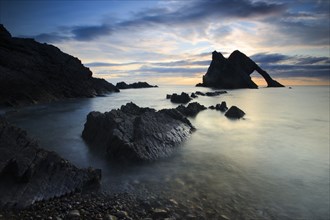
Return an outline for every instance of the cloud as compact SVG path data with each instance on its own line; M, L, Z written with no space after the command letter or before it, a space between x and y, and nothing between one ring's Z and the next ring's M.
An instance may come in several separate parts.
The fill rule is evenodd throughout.
M112 27L107 25L106 25L102 24L104 25L88 26L82 26L74 27L71 31L71 32L73 35L73 39L81 41L88 41L96 39L98 37L107 35L111 34L112 30Z
M286 60L290 58L289 56L277 53L268 54L266 53L257 53L259 54L252 55L250 58L257 63L263 63L261 64L270 63L275 63Z
M40 42L44 42L51 43L59 42L68 40L71 38L64 36L60 35L57 33L49 33L51 34L43 33L45 34L40 34L33 37L36 40Z
M268 72L275 77L316 77L325 79L329 80L330 76L330 57L322 57L304 56L306 57L298 56L291 56L280 54L259 53L251 56L250 58L259 64L259 66Z
M134 30L142 28L158 27L163 26L174 28L179 27L190 28L186 25L191 25L194 27L199 24L203 24L205 28L209 23L213 23L218 20L235 19L248 19L262 17L268 17L282 12L286 9L284 4L278 4L263 2L256 2L245 0L234 0L230 1L224 0L205 0L203 1L195 1L183 2L186 4L179 4L174 6L170 9L165 7L151 8L133 14L131 18L113 23L105 23L98 25L86 25L67 27L71 35L70 37L75 40L84 41L89 41L94 40L99 37L111 35L112 33L125 30ZM229 25L222 27L218 27L216 31L217 33L228 34L232 31ZM66 39L61 37L61 33L52 33L56 37L47 36L53 41ZM204 30L199 27L197 32L201 32ZM48 38L44 37L43 40Z

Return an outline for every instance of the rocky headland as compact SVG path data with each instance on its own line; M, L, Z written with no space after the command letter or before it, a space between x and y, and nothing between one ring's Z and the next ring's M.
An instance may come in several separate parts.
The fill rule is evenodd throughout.
M119 109L104 113L96 112L90 112L87 117L82 136L87 143L93 147L102 148L112 158L133 161L151 161L169 156L181 143L189 137L194 128L186 117L179 111L175 109L164 109L159 111L149 108L142 108L132 103L128 103Z
M80 191L87 187L98 186L101 178L101 171L90 168L86 169L79 169L66 160L63 159L55 153L41 149L36 141L28 137L25 131L10 124L2 117L0 117L0 205L0 209L24 208L38 201L42 201Z
M4 26L0 24L0 105L13 106L20 106L43 102L49 102L68 98L87 97L92 97L110 92L118 92L119 90L112 84L102 79L92 77L92 73L88 68L83 65L79 59L63 52L55 46L46 44L42 44L32 39L18 38L12 37L10 33L6 30Z
M200 86L218 88L228 89L249 88L258 88L257 84L253 82L250 76L255 70L264 78L267 83L268 87L284 87L284 86L272 78L266 71L259 67L256 63L243 53L237 50L236 50L226 59L220 52L214 51L212 54L212 60L206 74L203 77L203 82L196 85L196 86Z
M119 82L116 84L116 88L121 89L131 89L148 88L155 88L159 86L156 85L151 85L146 82L136 82L129 84L128 84L124 82Z

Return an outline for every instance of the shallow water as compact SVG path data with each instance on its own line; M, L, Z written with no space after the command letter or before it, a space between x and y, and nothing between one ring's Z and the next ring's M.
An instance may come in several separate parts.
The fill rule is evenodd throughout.
M127 191L138 194L143 192L142 188L163 197L172 198L180 202L187 202L205 209L222 209L227 205L231 207L230 211L245 212L256 212L258 217L285 219L329 219L329 87L261 88L257 90L251 89L231 90L226 94L215 97L199 97L195 100L206 106L214 105L226 100L228 106L235 105L246 112L245 120L229 120L220 112L207 109L190 120L197 129L172 157L153 163L132 166L112 163L106 159L104 155L89 148L80 137L87 114L91 111L107 111L132 101L141 106L159 109L177 107L165 98L166 94L177 92L209 91L211 89L182 86L178 87L164 86L159 88L122 90L122 92L103 97L69 100L50 104L27 107L5 113L9 121L28 131L29 135L39 140L41 146L49 150L53 150L80 167L91 166L102 169L103 181L102 187L109 192Z

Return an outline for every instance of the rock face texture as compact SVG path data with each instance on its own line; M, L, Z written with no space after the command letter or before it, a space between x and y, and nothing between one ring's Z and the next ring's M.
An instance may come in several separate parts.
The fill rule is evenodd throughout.
M180 112L175 109L166 109L159 111L149 108L141 108L133 103L128 103L119 109L104 113L96 112L90 112L87 117L82 136L87 143L91 146L101 148L107 151L108 155L115 159L133 161L150 161L169 156L183 141L187 139L194 128L190 123Z
M101 177L101 171L90 169L79 169L57 155L56 153L47 151L39 148L37 143L28 137L25 131L11 125L4 119L0 116L0 204L0 208L19 208L27 206L34 203L35 201L44 200L64 195L84 188L95 184L98 185Z
M153 86L149 84L146 82L136 82L131 84L127 84L124 82L120 82L116 84L116 87L119 89L130 89L135 88L133 89L142 88L153 88L158 87L157 85Z
M48 102L67 98L86 97L91 97L110 92L119 91L117 88L103 79L93 78L92 73L89 69L82 65L80 60L61 51L56 47L51 45L38 43L32 39L15 38L11 37L10 33L0 23L0 105L16 106L25 105L41 102Z
M258 66L257 64L244 54L237 50L236 50L226 59L220 52L214 51L212 54L212 61L206 73L203 77L203 82L196 85L197 86L202 86L209 87L230 89L245 88L259 88L251 79L250 75L255 71L256 71L266 80L268 87L284 87L284 86L271 78L269 74Z

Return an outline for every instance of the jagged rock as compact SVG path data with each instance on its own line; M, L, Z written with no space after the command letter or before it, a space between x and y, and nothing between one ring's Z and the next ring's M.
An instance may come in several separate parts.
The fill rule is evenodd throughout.
M206 73L203 77L203 83L196 84L196 86L200 86L220 88L230 89L245 88L259 88L251 79L250 75L255 71L262 75L266 81L269 87L285 87L279 83L271 78L269 74L258 66L257 64L244 54L237 50L236 50L226 59L220 52L214 51L212 54L212 61Z
M182 103L184 104L190 102L192 100L187 93L182 92L180 95L179 95L175 93L172 94L170 98L171 100L171 102L176 103Z
M217 104L215 107L215 109L220 111L223 112L227 111L228 109L228 108L225 101L221 102L221 104Z
M1 24L0 26L0 105L16 106L32 104L40 102L48 102L67 98L86 97L92 97L105 93L119 91L117 88L103 79L93 78L92 73L87 67L83 66L80 60L63 52L56 47L51 45L38 43L32 39L14 38L9 33Z
M9 124L4 118L0 117L0 204L0 208L16 208L25 207L39 200L44 200L65 195L92 185L98 185L101 177L101 171L90 168L86 169L79 169L60 157L54 152L49 152L38 147L38 144L27 136L26 132Z
M146 82L136 82L131 84L127 84L124 82L120 82L116 84L116 87L119 89L128 89L135 88L133 89L140 88L151 88L158 87L157 85L153 86L149 84Z
M245 112L240 109L239 108L235 106L231 106L227 112L225 114L226 117L234 119L238 119L242 118L245 114Z
M169 156L183 141L187 139L194 128L191 124L188 119L175 109L166 109L159 111L149 108L141 108L133 103L128 103L119 109L104 113L96 112L90 112L87 117L82 136L87 143L92 147L99 148L106 151L111 158L128 160L133 161L150 161Z
M207 108L214 110L215 108L215 106L213 105L211 106L210 106Z
M190 104L186 107L182 105L179 105L176 109L179 111L184 115L192 117L197 115L200 111L207 109L204 105L202 105L197 102L192 102L194 103L188 103Z
M173 95L167 94L166 97L166 99L171 99L171 96Z

